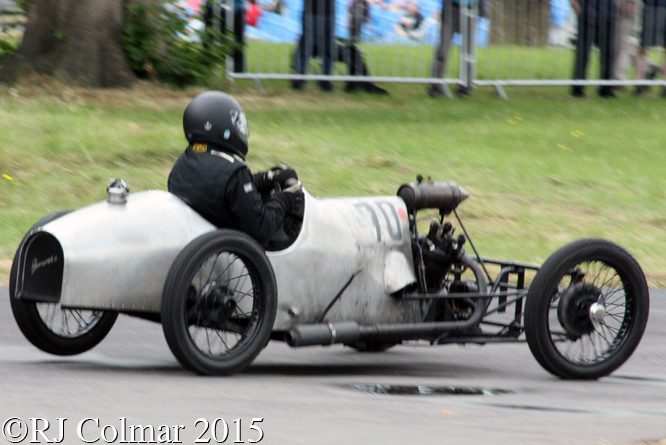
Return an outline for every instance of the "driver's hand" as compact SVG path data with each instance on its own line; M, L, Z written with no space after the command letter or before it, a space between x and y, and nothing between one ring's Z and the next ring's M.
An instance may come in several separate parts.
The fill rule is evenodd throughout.
M290 186L279 193L277 193L271 197L271 199L279 202L283 206L285 213L289 213L291 211L295 211L304 204L304 194L302 190L302 184L299 182L295 184Z
M292 181L294 182L298 182L298 177L295 171L284 165L279 165L270 169L270 170L258 173L253 177L257 190L263 195L270 195L290 186Z
M288 180L293 180L298 181L298 177L296 172L292 169L286 168L288 169L280 170L273 175L272 179L273 185L278 184L280 185L282 189L286 188ZM275 170L270 170L273 171Z
M286 184L288 187L282 190L283 192L292 193L302 196L303 192L302 191L303 187L302 183L296 180L291 180Z

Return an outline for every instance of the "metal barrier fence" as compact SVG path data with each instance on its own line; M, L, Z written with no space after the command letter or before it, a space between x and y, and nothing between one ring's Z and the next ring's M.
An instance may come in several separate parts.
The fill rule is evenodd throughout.
M653 48L663 47L666 30L666 11L648 8L633 11L633 19L628 19L623 8L635 0L579 0L571 2L583 9L578 16L568 0L445 0L446 9L442 10L442 0L272 0L277 12L263 10L255 26L244 25L244 57L242 70L234 69L234 62L228 64L228 78L233 79L254 79L258 81L276 79L298 81L357 81L438 84L448 96L448 85L475 86L493 86L504 96L503 86L555 85L604 86L631 85L666 85L665 80L653 80L653 76L661 71L663 55ZM227 30L234 32L234 7L239 0L228 0L220 6L226 13ZM450 36L452 41L446 64L436 52L443 36ZM641 69L639 53L642 40L652 48L648 54L658 61L658 65L647 60ZM629 60L638 60L640 73L633 67L626 68ZM614 64L611 54L624 60L619 66ZM328 7L332 18L322 18L322 13ZM363 17L354 19L360 9ZM593 44L599 51L589 51Z

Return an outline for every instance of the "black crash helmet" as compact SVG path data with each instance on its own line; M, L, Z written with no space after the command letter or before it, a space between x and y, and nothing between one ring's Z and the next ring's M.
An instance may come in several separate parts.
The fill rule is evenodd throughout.
M183 125L186 138L190 144L211 144L219 146L224 149L228 149L244 158L248 151L248 138L249 134L246 117L239 103L230 95L217 91L209 91L199 95L192 100L185 110L183 118Z

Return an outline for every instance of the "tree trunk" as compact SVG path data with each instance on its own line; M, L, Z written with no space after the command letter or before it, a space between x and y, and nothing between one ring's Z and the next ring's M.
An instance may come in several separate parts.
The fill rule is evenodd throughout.
M52 75L77 85L95 87L129 87L135 79L126 59L121 43L121 36L123 21L123 8L127 0L31 0L28 14L28 20L22 43L14 56L6 62L0 71L0 82L12 82L19 75L33 71L40 74Z

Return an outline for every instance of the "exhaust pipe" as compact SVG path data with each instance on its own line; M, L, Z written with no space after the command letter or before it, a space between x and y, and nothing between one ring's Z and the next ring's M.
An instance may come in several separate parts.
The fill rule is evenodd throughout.
M290 329L286 335L286 342L293 347L301 346L324 345L330 345L338 343L348 344L358 341L360 337L360 328L358 324L354 322L344 322L335 324L329 323L298 325Z
M397 342L405 340L423 340L436 341L442 334L459 332L476 326L481 322L491 298L490 294L485 304L481 299L470 316L467 320L455 321L445 321L414 323L386 324L359 326L356 322L324 323L296 325L287 332L285 339L290 346L332 345L337 343L348 344L368 340L391 342ZM480 285L480 291L485 292L487 284L478 265L465 255L461 262L474 270Z
M478 325L485 311L477 309L468 320L462 321L435 322L362 326L354 322L310 324L298 325L290 329L286 335L286 342L293 347L319 345L348 344L363 340L388 341L415 340L423 339L428 340L435 340L444 333L464 330Z

